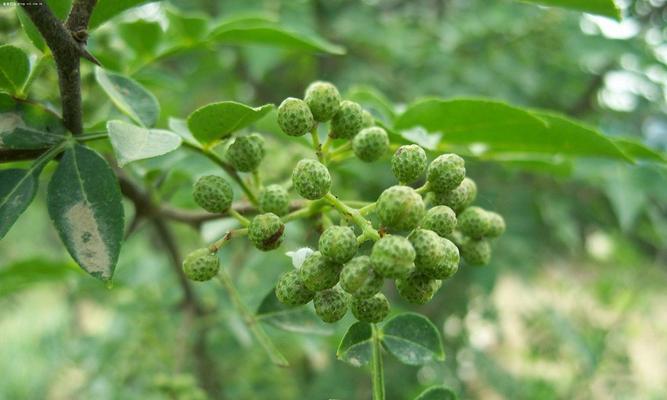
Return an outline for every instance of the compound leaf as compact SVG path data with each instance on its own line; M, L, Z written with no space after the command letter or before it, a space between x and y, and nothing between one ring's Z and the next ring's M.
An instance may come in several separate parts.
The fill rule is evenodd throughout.
M445 357L441 337L436 327L425 317L419 314L413 313L402 313L391 318L383 327L383 332L382 339L386 349L398 358L401 362L411 365L421 365L436 360L442 361Z
M118 182L107 162L96 152L81 145L76 144L66 150L48 186L47 200L49 214L65 246L72 257L84 270L94 277L107 281L111 279L119 254L123 235L124 215Z
M371 325L365 322L355 322L348 330L342 339L337 350L337 358L356 367L368 364L370 361L372 353L372 329Z

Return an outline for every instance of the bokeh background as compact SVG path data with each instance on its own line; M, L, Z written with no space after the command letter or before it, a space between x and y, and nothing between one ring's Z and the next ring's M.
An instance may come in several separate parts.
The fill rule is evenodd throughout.
M310 80L327 79L352 96L372 87L390 99L397 109L422 96L495 98L531 108L555 110L598 127L606 134L639 140L659 153L667 152L667 0L617 0L625 15L622 21L503 0L458 0L382 1L307 0L167 1L147 4L122 14L92 33L89 48L107 68L131 75L156 94L162 106L160 127L167 127L170 117L183 118L204 103L232 99L256 105L301 95ZM498 160L476 158L471 151L466 157L469 175L479 183L479 204L504 214L509 232L495 244L493 262L485 268L465 268L445 284L434 301L420 308L443 332L447 361L417 368L405 366L385 355L388 399L410 399L431 384L446 383L465 399L663 399L667 390L667 185L665 167L658 162L627 163L597 159ZM69 259L48 219L42 186L37 199L0 244L0 399L202 399L369 399L371 382L367 373L336 360L336 345L352 321L350 316L328 329L328 335L288 333L267 327L293 366L287 370L274 367L252 341L221 288L212 283L193 285L197 296L213 312L201 318L183 305L183 291L151 226L140 226L126 241L111 289L81 272ZM348 49L345 55L325 55L258 45L231 46L193 40L199 30L236 14L270 16L289 29L321 37ZM245 301L255 308L280 273L292 267L284 251L315 243L317 233L299 224L291 226L283 250L262 255L240 240L224 250L223 263L237 281ZM208 161L184 150L164 157L134 164L130 173L155 187L158 198L177 207L194 207L189 191L195 176L217 170ZM371 166L351 160L335 172L334 185L344 197L370 201L394 182L385 161ZM277 183L288 179L291 167L307 150L275 133L275 125L268 121L257 129L266 134L270 149L261 174ZM114 111L93 79L91 66L83 63L86 124L92 128ZM173 225L179 247L184 253L214 238L230 225L224 220L204 225L200 232L184 225ZM34 53L12 6L0 7L1 39ZM58 105L56 77L52 66L36 82L34 96ZM395 310L413 309L394 295L391 299ZM178 44L175 51L159 52L170 44Z

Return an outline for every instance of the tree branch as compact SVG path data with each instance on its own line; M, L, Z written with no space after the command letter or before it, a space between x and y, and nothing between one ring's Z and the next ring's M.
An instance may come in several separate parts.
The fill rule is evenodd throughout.
M65 25L69 31L74 33L77 32L86 31L87 29L92 12L96 4L97 0L75 0L67 19ZM75 35L74 38L80 40ZM85 40L83 40L84 44Z

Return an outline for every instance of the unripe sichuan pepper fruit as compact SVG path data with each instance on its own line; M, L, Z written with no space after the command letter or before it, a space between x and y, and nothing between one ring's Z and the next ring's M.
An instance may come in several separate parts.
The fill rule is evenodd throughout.
M354 258L344 265L340 275L340 284L343 289L355 297L362 298L367 298L372 296L379 292L384 282L383 278L372 269L370 258L366 255L362 255Z
M298 194L303 197L310 200L316 200L321 198L329 192L332 183L330 174L326 166L315 160L309 159L303 159L298 162L292 173L292 179L293 185Z
M250 135L237 137L227 150L226 153L226 157L230 164L237 170L241 172L250 172L255 170L260 164L265 154L264 143L263 137L258 134L252 134Z
M339 92L335 86L328 82L316 81L309 85L305 92L304 100L310 109L315 120L319 122L324 122L328 121L339 111L341 99Z
M342 268L341 264L334 263L328 260L319 252L314 252L307 257L300 268L300 276L306 287L314 291L318 291L330 288L334 286L338 283L340 272Z
M319 250L325 258L332 262L342 264L353 258L358 249L357 239L352 228L344 226L337 226L333 225L325 230L320 237L319 242Z
M415 267L414 262L416 256L415 251L408 239L395 235L387 235L376 242L372 249L370 258L373 269L382 276L386 278L400 278L405 277L412 273Z
M361 298L353 298L350 303L350 307L353 314L358 320L371 323L378 323L385 319L389 312L389 303L386 297L382 293L378 293L371 297L363 299Z
M273 184L265 187L261 192L259 198L259 210L263 213L272 213L281 216L285 214L289 211L289 196L287 190L282 186L277 184Z
M415 228L421 221L425 213L425 206L422 198L412 187L396 185L386 189L380 196L377 201L376 212L382 225L388 228L396 230L409 230Z
M207 248L202 248L193 251L189 254L188 254L183 262L183 271L187 278L196 281L208 281L217 275L220 263L217 255L213 253Z
M347 300L344 292L337 288L331 288L316 293L313 302L316 313L324 322L332 323L342 319L347 312Z
M353 150L356 156L361 160L365 162L372 162L377 160L387 153L390 144L388 136L385 130L379 127L370 127L361 130L353 139L352 144Z
M266 213L264 214L259 214L253 218L248 228L248 236L250 240L258 250L267 251L272 250L279 247L282 242L285 226L280 217L272 213Z
M291 270L281 275L276 285L275 292L277 299L284 304L295 306L309 303L313 299L315 292L308 289L302 281L298 270Z
M227 211L232 204L233 196L233 191L231 186L224 178L213 175L209 175L200 178L195 184L193 188L193 197L196 203L205 210L212 213L221 213Z
M311 130L315 123L311 110L303 100L294 98L286 98L280 105L278 109L277 120L282 131L291 136L301 136L307 133Z
M360 105L354 102L347 100L345 100L340 103L340 108L331 121L331 130L329 134L332 138L344 138L351 139L360 131L363 125L363 111Z
M394 175L401 184L407 184L412 183L418 179L423 174L427 167L427 157L425 151L419 145L405 145L400 147L399 147L392 157L391 164L392 171Z
M466 172L463 159L459 156L455 154L443 154L434 159L429 166L427 172L427 180L429 184L429 189L437 193L441 193L449 191L460 185L464 178Z

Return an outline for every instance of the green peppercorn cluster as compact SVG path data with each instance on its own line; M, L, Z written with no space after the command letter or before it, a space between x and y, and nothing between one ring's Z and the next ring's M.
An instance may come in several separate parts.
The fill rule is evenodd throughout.
M392 145L387 131L377 124L372 114L353 101L343 98L332 83L317 81L308 86L302 99L291 97L284 100L278 108L277 123L287 136L301 136L311 132L314 155L297 161L291 173L291 183L263 185L259 182L255 188L256 199L250 199L251 210L243 217L236 210L248 205L233 203L233 186L222 177L205 176L194 185L193 196L196 203L209 212L220 213L231 212L243 224L243 232L257 249L267 252L276 249L283 243L286 224L295 219L304 218L314 222L304 236L316 248L300 259L294 269L282 274L275 286L275 297L289 307L313 303L314 312L325 322L332 323L341 320L349 311L357 320L373 323L381 322L390 313L390 303L383 291L389 280L404 301L419 305L427 303L434 297L445 281L452 278L462 266L485 265L491 261L491 241L504 233L506 226L502 215L474 205L478 189L474 181L467 176L464 158L452 153L437 155L433 158L418 144ZM345 202L334 195L336 185L349 179L351 175L339 176L331 166L343 159L354 157L365 163L376 162L391 154L390 149L395 151L386 165L397 181L379 193L374 202L358 205L356 200ZM264 140L258 133L235 137L226 148L224 158L235 172L253 172L253 179L258 179L257 169L265 156ZM219 262L213 251L222 245L218 243L189 254L184 263L185 275L194 280L209 280L218 272ZM326 143L321 144L318 129L325 122L329 127ZM248 194L242 177L232 175L235 181ZM296 198L291 203L290 190Z

